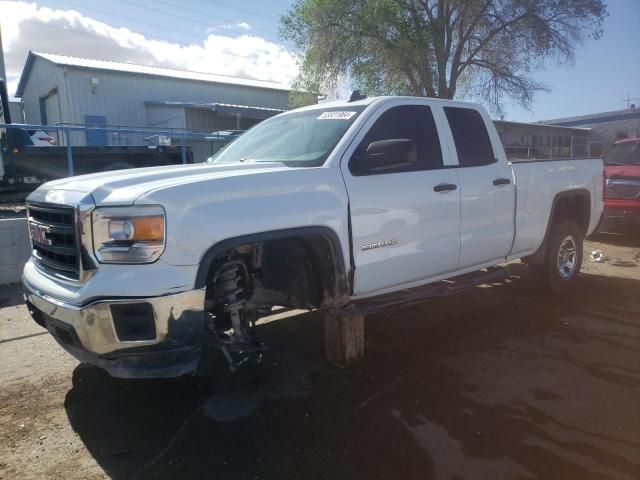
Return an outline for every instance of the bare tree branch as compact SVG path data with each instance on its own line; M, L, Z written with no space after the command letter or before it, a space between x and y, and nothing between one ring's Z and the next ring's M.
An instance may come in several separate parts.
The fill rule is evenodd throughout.
M281 19L281 31L284 38L292 41L303 54L300 83L322 88L334 85L339 76L350 75L355 83L366 88L370 93L423 95L453 98L461 85L468 91L485 98L498 110L504 98L512 98L526 106L543 86L531 78L531 71L542 66L549 59L565 62L573 61L575 48L587 37L598 38L601 34L601 25L607 14L604 0L297 0L290 12Z

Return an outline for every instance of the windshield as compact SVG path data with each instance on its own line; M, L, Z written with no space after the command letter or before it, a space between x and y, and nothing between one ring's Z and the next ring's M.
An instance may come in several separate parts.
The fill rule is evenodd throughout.
M603 160L606 165L640 165L640 142L631 142L625 142L612 145L603 155Z
M255 126L208 160L211 163L262 162L281 162L291 166L318 166L322 165L334 147L365 107L361 106L324 108L290 113L271 118Z

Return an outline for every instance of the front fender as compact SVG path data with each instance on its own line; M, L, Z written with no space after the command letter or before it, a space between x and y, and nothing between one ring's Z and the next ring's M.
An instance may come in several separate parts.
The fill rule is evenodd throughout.
M319 229L333 242L342 259L349 259L348 196L338 168L312 167L258 172L248 171L222 178L197 180L189 183L165 187L148 193L137 200L136 204L159 204L164 206L167 216L167 242L165 251L161 257L164 262L174 265L206 265L212 254L232 241L243 238L278 235L290 229ZM203 279L199 273L196 284Z

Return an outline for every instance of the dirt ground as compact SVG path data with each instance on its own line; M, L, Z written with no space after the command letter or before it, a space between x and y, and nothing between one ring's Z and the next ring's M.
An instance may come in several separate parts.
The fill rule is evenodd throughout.
M17 287L0 289L0 479L206 479L531 479L640 479L640 246L625 245L624 239L610 237L586 244L586 254L597 248L609 255L606 264L586 260L578 291L568 298L550 297L533 289L524 266L514 265L514 276L506 282L477 288L463 294L366 318L366 359L351 368L332 367L323 361L321 320L316 313L285 317L260 326L260 336L273 347L260 364L231 376L217 354L206 360L206 376L162 381L118 380L74 360L28 317Z

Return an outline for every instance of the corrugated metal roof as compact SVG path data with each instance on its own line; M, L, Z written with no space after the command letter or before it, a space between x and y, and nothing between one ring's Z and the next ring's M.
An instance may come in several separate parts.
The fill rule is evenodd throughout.
M555 125L569 126L580 125L591 125L629 119L640 118L640 109L636 108L630 108L628 109L604 112L592 114L561 118L548 120L539 122L540 123Z
M157 101L146 101L144 105L151 106L163 106L185 108L189 108L201 110L209 110L229 114L236 113L244 115L252 118L265 119L286 111L282 109L245 105L229 104L226 103L204 102Z
M548 127L556 129L578 130L585 131L589 131L592 129L583 127L563 126L559 125L547 124L539 122L534 123L526 122L520 122L504 120L492 120L496 126L501 125L510 125L530 127L534 127L543 128Z
M212 102L193 102L171 101L146 101L145 105L168 106L192 108L207 109L229 108L242 109L248 109L276 113L281 113L288 110L274 108L254 106Z
M274 81L259 80L216 74L197 72L121 62L110 61L61 55L30 51L16 93L17 98L21 96L35 58L39 57L59 65L81 68L113 71L174 78L215 83L237 85L287 91L291 90L288 86Z

